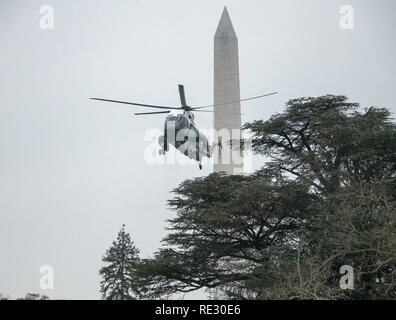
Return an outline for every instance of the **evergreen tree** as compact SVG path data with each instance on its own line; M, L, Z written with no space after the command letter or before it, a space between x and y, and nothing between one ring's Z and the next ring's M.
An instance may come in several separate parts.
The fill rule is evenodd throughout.
M0 301L9 300L9 297L6 295L0 294Z
M101 291L103 299L108 300L135 300L138 294L133 285L134 270L136 265L139 261L139 251L138 249L131 240L129 234L125 232L125 224L118 234L117 239L113 241L112 245L106 252L102 259L106 265L101 268L99 272L103 279L101 282Z
M15 300L50 300L48 296L39 294L37 293L27 293L24 298L18 298Z

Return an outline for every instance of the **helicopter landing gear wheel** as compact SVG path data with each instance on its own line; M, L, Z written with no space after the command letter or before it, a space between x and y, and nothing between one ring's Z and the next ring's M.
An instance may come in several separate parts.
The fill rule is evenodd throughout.
M202 164L199 164L199 169L202 170Z

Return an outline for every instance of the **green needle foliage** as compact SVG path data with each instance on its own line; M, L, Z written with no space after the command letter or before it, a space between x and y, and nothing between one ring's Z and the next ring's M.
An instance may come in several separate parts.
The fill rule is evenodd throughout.
M129 234L125 232L125 226L119 231L117 238L106 252L102 259L105 264L105 266L100 269L99 273L102 277L101 286L101 291L103 299L108 300L131 300L136 299L137 291L133 285L134 272L136 265L139 261L139 250L132 242Z

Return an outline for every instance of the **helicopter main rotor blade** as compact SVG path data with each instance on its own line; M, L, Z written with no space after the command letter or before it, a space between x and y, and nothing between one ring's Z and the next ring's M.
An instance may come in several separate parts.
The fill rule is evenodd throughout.
M98 98L91 98L89 99L94 100L108 102L117 103L131 105L140 106L144 107L162 109L181 110L182 108L173 107L169 107L153 105L144 104L128 102L115 100L111 100Z
M182 85L178 85L180 98L182 106L185 107L187 107L186 99L185 94L184 86Z
M162 111L158 112L154 112L140 113L136 113L133 115L148 115L163 114L168 114L171 112L169 111Z
M274 92L272 93L271 93L254 97L244 99L236 101L229 102L218 104L211 105L199 107L193 107L192 109L193 111L205 108L207 108L219 106L227 105L240 102L252 100L261 98L277 94L279 92Z

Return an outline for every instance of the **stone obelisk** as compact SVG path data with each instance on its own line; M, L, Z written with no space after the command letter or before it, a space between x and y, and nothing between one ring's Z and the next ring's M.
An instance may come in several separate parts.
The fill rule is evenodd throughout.
M240 102L228 103L240 100L239 64L238 45L238 40L226 7L225 8L216 32L214 40L214 105L214 118L215 142L219 144L219 148L215 149L214 160L214 172L224 172L228 174L239 174L243 173L243 161L240 148L241 109Z

